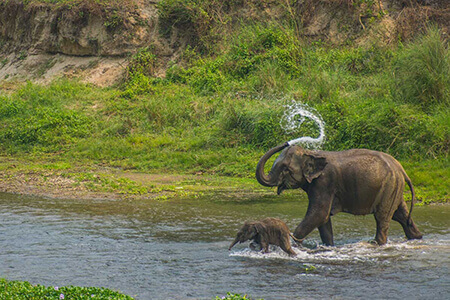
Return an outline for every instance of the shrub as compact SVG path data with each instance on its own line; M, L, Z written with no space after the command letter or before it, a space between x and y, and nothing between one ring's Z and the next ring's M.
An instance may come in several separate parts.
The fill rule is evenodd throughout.
M426 34L418 38L417 40L400 51L396 59L394 67L394 81L395 85L393 89L394 98L401 102L412 103L421 106L425 109L430 110L432 106L439 104L450 105L450 59L448 43L442 40L441 33L438 29L431 27Z
M90 299L94 297L97 299L115 299L119 300L121 299L132 300L132 297L104 288L86 287L77 287L73 286L61 287L47 287L40 285L33 285L28 282L12 281L8 281L4 279L0 279L0 299L55 299Z
M137 53L132 56L126 70L127 78L133 77L134 76L140 74L148 76L153 76L155 71L156 55L152 53L152 49L149 47L145 47L138 50Z
M249 300L252 299L247 297L249 296L245 295L235 294L228 292L226 296L220 297L221 296L216 296L215 300Z
M169 37L172 33L172 29L176 28L187 41L189 45L203 49L206 49L205 45L202 41L202 38L206 37L210 28L211 17L209 16L208 11L204 7L208 4L202 1L196 0L163 0L158 2L159 26L163 35Z

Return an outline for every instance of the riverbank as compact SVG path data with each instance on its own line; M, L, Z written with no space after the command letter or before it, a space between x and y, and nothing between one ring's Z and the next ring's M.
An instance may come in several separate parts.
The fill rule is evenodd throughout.
M254 179L255 167L260 157L269 149L285 141L304 136L317 137L321 132L314 120L298 120L298 124L284 124L293 102L308 106L323 118L325 125L323 150L334 151L363 148L386 152L400 161L411 178L421 203L448 202L450 131L450 60L447 25L436 19L432 26L418 21L416 28L403 35L406 24L401 23L387 31L380 30L387 18L416 15L422 9L448 14L446 1L438 1L432 6L397 7L396 1L390 1L392 10L366 2L348 6L340 1L321 1L319 6L324 6L331 17L321 30L310 32L314 18L323 16L320 8L308 17L308 6L292 6L268 1L245 2L246 10L238 3L222 6L214 1L160 1L156 4L137 6L137 10L120 5L124 10L108 9L92 0L83 0L83 9L75 13L67 5L74 1L18 1L0 1L1 6L21 13L14 18L31 21L9 23L43 30L33 34L13 25L0 35L0 181L4 191L60 197L167 198L200 193L212 188L259 193L274 192L258 185ZM107 85L84 80L84 72L102 65L99 77L108 79L110 67L105 66L97 59L115 53L124 61L117 65L123 76ZM76 69L62 67L57 57L41 66L30 64L47 40L60 41L51 47L58 55L84 57L93 60L69 64ZM11 64L20 66L40 79L53 67L66 70L60 77L43 81L12 76L9 72ZM333 38L331 24L348 24L348 35ZM149 41L132 33L137 30L147 36L151 43L133 45L132 41ZM134 51L117 52L117 45L126 45ZM9 56L11 50L21 55L15 59ZM368 20L363 15L379 12ZM415 14L407 14L407 8L414 8ZM126 44L121 37L132 39ZM344 13L336 15L336 7Z
M74 164L67 161L46 161L42 158L29 160L6 157L0 157L0 192L55 198L78 199L126 199L130 200L137 199L164 200L179 197L195 197L210 193L222 192L230 197L238 197L244 195L264 196L274 194L274 189L262 187L256 181L250 173L235 177L199 173L195 174L161 172L157 173L147 173L106 166L95 165L91 162L87 163ZM445 160L435 160L433 161L411 162L403 162L405 169L412 180L415 188L417 199L416 205L436 203L449 203L450 199L448 188L450 175L450 171ZM410 201L409 190L406 190L405 200ZM299 190L295 193L304 193Z
M160 172L155 174L129 171L112 167L84 164L74 166L67 162L46 162L42 160L38 162L19 160L0 156L0 192L56 198L79 199L140 199L163 200L171 198L187 196L192 197L200 196L209 192L223 192L237 197L241 194L251 194L260 195L271 194L272 190L261 187L254 179L246 178L238 178L200 174L173 174Z

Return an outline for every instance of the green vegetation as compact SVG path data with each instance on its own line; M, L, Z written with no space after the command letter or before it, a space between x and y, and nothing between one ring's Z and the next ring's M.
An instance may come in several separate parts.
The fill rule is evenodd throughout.
M34 285L28 282L16 281L10 281L0 278L0 299L5 300L36 299L61 300L64 299L76 299L80 300L87 299L112 300L110 299L119 300L126 299L132 300L133 298L118 292L103 288L89 287L77 287L73 286L59 287L54 286L47 287L40 285ZM220 300L251 300L247 295L234 294L228 292L226 296L217 296L213 299Z
M118 7L125 4L129 3L134 0L23 0L22 2L27 3L25 4L42 3L48 3L75 6L81 4L89 4L94 5L96 4L101 5L105 7Z
M22 0L23 4L31 6L36 5L46 4L53 9L58 9L70 14L77 15L79 19L79 21L86 20L91 14L100 17L104 20L103 25L110 31L119 30L126 26L126 16L128 12L133 10L136 4L134 0ZM4 1L8 0L0 0L0 2Z
M46 299L50 300L52 299L56 300L67 299L118 299L133 299L132 297L107 289L102 288L84 287L76 287L72 286L64 287L47 287L39 285L33 285L28 282L12 281L8 281L4 279L0 279L0 299L8 300L29 299Z
M316 126L309 122L302 128L287 135L278 124L286 106L292 100L306 103L321 113L326 124L326 150L340 150L352 148L368 148L390 153L403 163L415 186L420 199L424 202L448 202L450 125L450 63L448 41L442 40L440 30L432 27L414 41L394 46L387 46L374 42L358 46L333 46L320 41L310 42L300 39L295 14L284 23L274 20L234 22L230 16L236 0L218 7L216 1L164 0L158 3L161 24L167 29L190 30L186 35L188 44L177 61L170 64L164 78L154 77L155 67L161 63L151 45L137 52L130 60L124 84L109 88L100 88L63 78L46 86L27 83L10 93L0 93L0 149L3 156L18 161L32 161L44 164L67 164L75 168L83 166L103 166L148 173L204 174L253 178L256 162L270 147L299 136L318 134ZM128 183L121 183L136 194L153 189ZM95 185L114 189L119 183L98 178ZM221 26L226 34L218 36L217 28ZM1 168L9 169L7 162Z
M241 296L240 294L233 294L229 292L228 291L227 295L222 297L218 296L214 299L217 300L249 300L252 299L247 297L249 296L245 295Z

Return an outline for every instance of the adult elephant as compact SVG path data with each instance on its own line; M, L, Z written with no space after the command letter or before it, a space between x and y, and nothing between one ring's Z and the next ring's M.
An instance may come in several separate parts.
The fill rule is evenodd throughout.
M374 214L377 226L375 241L380 245L387 243L387 236L390 220L393 219L401 224L408 239L421 239L422 235L414 223L411 217L415 196L412 183L400 163L391 156L385 153L364 149L357 149L335 152L307 150L299 146L286 143L269 150L260 160L256 169L256 177L259 183L265 186L272 187L277 186L279 195L283 190L301 188L307 193L309 201L308 209L304 218L294 231L294 236L300 240L304 239L313 229L318 228L322 241L326 245L334 245L331 219L330 217L341 211L357 215ZM405 180L409 186L412 196L412 201L409 213L403 197ZM265 175L264 166L269 158L280 151L282 151L274 163L269 173Z

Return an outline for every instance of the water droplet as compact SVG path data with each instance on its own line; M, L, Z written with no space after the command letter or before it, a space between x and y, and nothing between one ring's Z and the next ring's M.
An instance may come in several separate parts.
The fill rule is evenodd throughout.
M292 133L300 128L302 125L308 118L313 121L318 125L319 129L319 136L314 138L315 137L305 136L301 137L288 141L289 145L297 144L301 144L306 147L319 148L321 147L325 139L325 124L320 114L314 108L310 107L306 104L300 102L292 101L291 104L285 105L286 110L280 121L280 126L284 129L287 134Z

